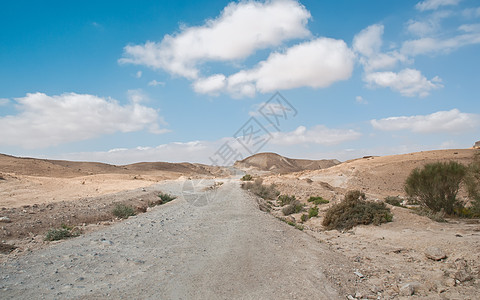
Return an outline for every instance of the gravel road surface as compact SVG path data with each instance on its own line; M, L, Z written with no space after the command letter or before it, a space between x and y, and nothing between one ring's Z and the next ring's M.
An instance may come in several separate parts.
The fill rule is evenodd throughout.
M216 190L205 193L198 188L189 191L188 197L183 197L185 188L184 182L174 181L150 187L179 196L177 200L155 208L148 212L98 231L52 245L48 248L2 263L0 270L0 299L7 299L233 299L345 299L345 291L341 290L334 274L344 269L352 273L343 259L310 236L290 226L259 210L254 197L241 189L238 180L227 180ZM186 198L196 194L205 198L205 203L198 205Z

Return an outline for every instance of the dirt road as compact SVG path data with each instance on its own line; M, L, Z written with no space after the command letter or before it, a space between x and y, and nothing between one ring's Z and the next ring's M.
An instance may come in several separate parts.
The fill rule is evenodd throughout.
M333 299L344 298L346 293L339 285L347 284L339 280L355 280L335 277L334 273L352 273L341 256L334 254L325 246L311 237L259 210L253 197L240 189L238 181L226 181L215 193L214 197L208 197L207 205L195 206L181 196L174 201L100 231L59 243L50 247L2 264L0 270L0 299L56 299L65 298L88 299L119 298L166 299ZM178 195L182 194L183 185L180 181L158 186L159 189Z

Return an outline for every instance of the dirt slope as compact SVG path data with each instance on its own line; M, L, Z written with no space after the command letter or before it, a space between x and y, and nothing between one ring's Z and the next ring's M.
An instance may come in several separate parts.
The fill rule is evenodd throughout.
M295 159L289 158L273 153L259 153L239 161L235 162L234 167L247 171L256 170L282 174L285 173L296 172L306 170L317 170L331 167L340 163L338 160L317 160Z
M312 193L317 193L330 199L335 198L335 195L342 194L347 190L352 189L359 189L375 197L382 198L386 196L395 196L404 194L403 189L404 182L413 168L421 167L428 163L453 160L465 164L471 163L474 153L479 150L467 149L453 149L451 150L443 150L427 151L407 154L378 157L368 157L351 160L325 169L309 171L304 171L293 173L273 176L267 179L267 182L274 182L279 185L284 187L284 189L301 197L306 197Z

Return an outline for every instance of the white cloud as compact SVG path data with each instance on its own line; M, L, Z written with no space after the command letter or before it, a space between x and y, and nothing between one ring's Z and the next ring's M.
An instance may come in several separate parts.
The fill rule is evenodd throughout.
M148 82L148 86L164 86L165 84L165 82L163 82L155 80L150 80L152 81Z
M360 62L363 66L366 72L369 72L375 70L393 68L399 62L408 62L407 57L396 51L391 51L387 53L382 53L381 48L383 43L382 38L384 31L384 26L379 24L374 24L364 29L354 37L353 44L353 48L356 53L360 54Z
M430 80L423 76L420 71L407 68L397 73L391 72L379 72L367 74L365 80L371 88L378 87L388 87L395 91L400 93L404 96L411 97L419 96L420 97L424 97L428 96L431 90L442 87L440 78L436 77Z
M357 52L365 56L371 56L379 53L382 45L382 36L384 32L384 26L379 24L374 24L364 29L354 37L353 44L353 49Z
M197 79L199 75L198 64L208 61L232 61L246 58L257 50L279 45L284 41L295 38L303 38L311 35L306 25L311 16L308 10L302 5L296 1L291 0L267 1L263 3L251 1L242 1L238 3L233 2L226 6L218 18L207 20L203 26L183 27L177 35L166 35L160 43L147 42L143 45L129 45L124 48L124 57L118 62L144 65L156 69L162 69L172 74L181 76L191 79Z
M323 125L318 125L308 129L304 126L299 126L296 130L289 132L276 132L272 133L273 137L271 141L272 144L283 145L316 144L330 146L342 143L343 142L358 139L362 134L351 129L330 129Z
M418 21L410 20L407 24L407 29L410 33L415 35L418 36L424 36L430 34L431 34L437 31L439 27L439 24L431 20L423 21Z
M153 133L159 134L167 131L158 127L163 121L156 110L139 104L142 100L140 94L132 92L130 96L131 100L130 104L122 106L116 100L108 98L102 98L92 95L85 94L67 93L61 95L51 96L41 93L28 94L24 97L15 99L20 114L0 117L0 145L20 146L26 148L43 148L68 142L84 140L118 132L131 132L146 129Z
M10 103L10 100L7 98L0 98L0 106L2 106L6 105Z
M452 6L456 5L461 1L459 0L426 0L416 4L416 9L422 11L431 10L435 10L443 6Z
M464 133L465 131L477 129L480 125L480 114L462 113L457 109L453 109L449 111L441 111L427 115L407 116L393 117L377 120L371 120L371 125L376 129L386 131L409 130L413 132L424 133L444 133L448 132L458 134Z
M215 75L209 78L197 81L194 85L197 92L210 93L226 92L238 97L254 95L256 91L264 93L280 90L302 87L322 88L330 85L337 81L348 79L352 74L354 63L354 55L344 41L327 38L319 38L314 40L306 42L293 46L282 53L278 52L270 54L266 60L259 63L255 68L248 70L243 70L226 78L221 75Z
M221 74L216 74L206 78L202 78L195 81L193 85L195 92L203 94L211 94L215 95L217 94L226 87L226 79L225 75Z
M142 76L142 71L137 71L135 77L137 78L141 78Z
M355 100L356 100L357 103L362 104L368 104L368 100L367 102L362 96L356 96Z
M476 44L480 44L480 33L479 28L473 25L464 25L459 27L459 30L466 32L450 38L443 39L427 37L414 40L409 40L404 42L402 46L401 52L407 55L411 55L413 56L423 54L435 53L439 52L448 53L461 47Z

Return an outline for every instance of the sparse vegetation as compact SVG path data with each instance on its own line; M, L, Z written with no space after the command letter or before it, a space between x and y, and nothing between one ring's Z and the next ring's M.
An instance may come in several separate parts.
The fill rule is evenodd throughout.
M308 218L317 217L318 215L319 210L318 207L314 206L316 207L311 207L308 212Z
M310 217L306 214L302 214L301 219L302 222L306 222L309 218Z
M366 199L365 194L357 190L347 192L344 200L338 204L332 206L326 213L323 224L329 230L334 229L341 230L346 229L350 229L357 225L363 224L365 225L369 224L380 225L380 224L392 221L393 216L384 203L379 203L368 201Z
M280 194L278 190L276 188L274 184L267 185L263 185L263 181L260 177L253 182L245 182L242 184L242 188L250 191L256 195L264 199L275 199Z
M240 179L243 181L252 181L253 179L253 177L251 175L247 174L245 175Z
M476 151L473 162L469 165L467 170L467 174L465 178L465 183L468 194L470 199L472 200L470 210L473 217L480 218L480 152Z
M445 218L445 214L443 211L435 212L425 207L413 207L412 206L411 211L418 215L427 217L434 221L439 222L446 222Z
M177 198L178 197L165 193L162 193L158 194L159 199L155 201L148 201L148 205L149 207L153 207L159 205L164 204L173 200Z
M282 206L289 204L290 204L296 201L296 197L293 195L280 195L278 198L279 205Z
M290 221L284 218L278 217L276 218L286 223L291 226L295 227L297 229L302 231L304 230L304 226L300 224L295 223L297 222Z
M285 215L289 215L294 213L298 213L302 211L304 207L298 200L295 200L289 204L282 209L282 213Z
M396 196L388 196L385 198L385 202L391 205L399 207L405 207L402 204L403 200L400 197Z
M157 196L161 199L162 203L166 203L171 201L177 198L178 197L165 193L161 193Z
M136 215L135 214L135 210L130 206L128 206L124 204L116 204L113 210L112 209L112 214L116 217L123 219L127 219L128 217Z
M405 185L405 191L408 196L418 201L423 206L428 208L434 212L439 212L443 210L447 215L452 215L456 206L463 205L457 201L456 197L460 187L460 184L464 178L467 170L465 166L454 161L448 162L442 162L427 164L421 169L417 168L412 171L406 180Z
M74 232L74 227L72 226L68 226L63 224L61 228L57 229L51 229L46 233L45 240L48 241L55 241L69 238L78 236L79 234L78 232Z
M329 201L320 196L314 197L315 196L311 196L307 201L309 202L313 202L316 205L326 204L330 202Z

